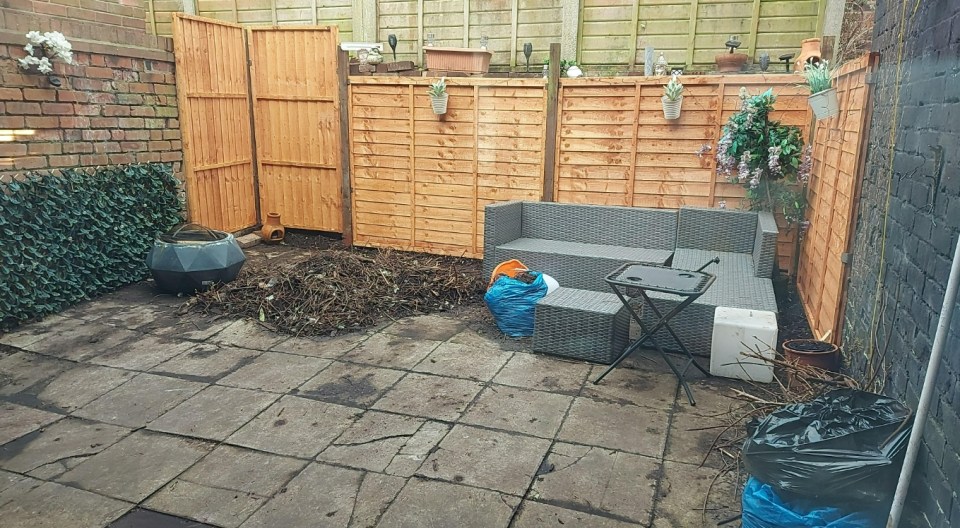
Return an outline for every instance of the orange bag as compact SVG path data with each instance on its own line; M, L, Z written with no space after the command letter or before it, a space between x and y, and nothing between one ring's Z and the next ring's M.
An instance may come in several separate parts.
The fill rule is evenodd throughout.
M493 284L500 275L504 275L514 279L519 274L528 270L524 264L518 260L512 258L511 260L505 261L497 265L491 274L490 280L488 286L488 290Z

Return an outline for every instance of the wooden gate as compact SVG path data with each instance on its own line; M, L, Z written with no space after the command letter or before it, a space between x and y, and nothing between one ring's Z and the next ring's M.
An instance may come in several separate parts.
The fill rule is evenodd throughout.
M338 33L336 27L297 27L251 29L250 45L254 116L256 137L259 187L262 213L278 212L284 226L338 232L343 228L342 214L339 103L337 64Z
M869 124L870 87L866 82L871 69L870 56L865 56L857 60L846 63L834 75L833 85L836 89L840 104L839 116L817 122L813 140L813 168L809 187L807 216L810 226L802 244L797 276L798 292L812 330L818 337L832 332L832 341L839 342L840 323L843 293L846 287L847 264L843 262L852 239L856 207Z
M255 194L244 30L238 25L176 14L173 22L178 98L184 156L185 189L190 220L218 230L235 231L253 226L258 222Z

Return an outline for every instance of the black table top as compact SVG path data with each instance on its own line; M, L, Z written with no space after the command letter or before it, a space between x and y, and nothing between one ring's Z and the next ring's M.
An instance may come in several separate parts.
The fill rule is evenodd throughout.
M689 270L676 269L664 266L641 263L632 263L620 267L605 278L607 283L620 286L640 288L646 290L683 295L699 295L706 291L715 279L714 275L708 273Z

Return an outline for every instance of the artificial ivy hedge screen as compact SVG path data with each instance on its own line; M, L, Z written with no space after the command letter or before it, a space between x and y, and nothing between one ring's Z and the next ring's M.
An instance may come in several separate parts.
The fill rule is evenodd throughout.
M59 173L29 173L10 182L0 182L0 328L7 329L25 320L59 311L70 305L146 277L145 256L157 235L182 221L183 209L179 182L174 175L170 164L145 164L64 170Z

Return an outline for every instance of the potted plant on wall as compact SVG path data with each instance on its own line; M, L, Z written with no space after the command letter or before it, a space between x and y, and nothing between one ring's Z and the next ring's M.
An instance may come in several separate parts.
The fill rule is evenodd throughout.
M431 99L431 105L435 114L440 115L446 114L449 94L447 93L446 88L445 78L441 77L438 81L432 83L428 89L428 93Z
M673 75L671 79L665 86L662 98L662 105L664 118L668 120L675 120L680 117L683 95L682 96L683 86L677 75Z
M821 61L814 64L805 64L803 73L811 92L809 103L817 119L821 120L839 115L839 103L836 89L832 87L832 79L828 61Z

